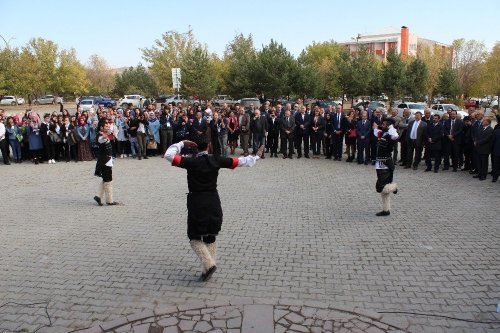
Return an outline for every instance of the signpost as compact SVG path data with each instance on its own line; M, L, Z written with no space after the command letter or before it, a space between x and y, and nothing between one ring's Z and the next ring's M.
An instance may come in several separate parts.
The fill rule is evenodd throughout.
M179 68L172 68L172 78L173 88L177 90L177 95L179 99L179 92L181 85L181 69Z

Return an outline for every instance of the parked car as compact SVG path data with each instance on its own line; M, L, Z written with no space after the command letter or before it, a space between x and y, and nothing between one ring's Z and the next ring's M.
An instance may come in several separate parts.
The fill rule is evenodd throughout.
M141 95L123 95L125 96L118 101L118 105L123 108L125 108L130 104L135 107L140 107L141 100L141 98L143 103L146 99L147 98Z
M10 105L14 106L22 103L19 103L17 98L14 96L3 96L0 101L0 105ZM22 101L24 104L24 99L22 99Z
M114 99L100 95L101 96L95 96L94 99L96 103L96 104L105 106L106 107L116 107L117 103Z
M154 99L156 102L157 103L166 104L166 100L173 97L174 95L161 94L156 97L154 97Z
M433 113L439 115L440 117L446 112L451 109L451 110L456 111L458 115L462 118L469 115L468 114L468 113L460 109L457 105L453 104L435 104L431 106L431 109Z
M177 105L178 103L187 104L187 101L183 96L179 95L174 95L167 99L166 100L164 104L174 103L173 104Z
M80 105L81 111L89 111L93 106L95 110L96 109L98 105L95 101L95 99L82 99L84 100L80 100Z
M49 104L56 104L56 97L53 95L45 95L34 100L33 103L34 105ZM62 98L61 101L62 103Z
M368 103L368 108L374 111L375 110L379 107L387 108L384 102L380 101L372 101ZM364 108L364 104L367 102L360 102L356 104L354 108L358 108L359 106L363 106ZM365 110L366 112L366 109Z
M240 101L240 105L244 107L245 109L249 109L253 106L254 107L259 107L260 109L261 104L260 100L257 98L242 98Z
M222 105L226 104L229 106L239 103L239 100L236 100L231 97L232 96L226 95L217 95L213 100L213 105L217 107L224 106Z
M398 116L402 117L403 116L403 112L406 108L410 110L412 116L414 117L416 112L419 111L423 114L426 107L426 103L418 103L404 102L406 103L401 103L397 105L398 112Z
M337 105L337 103L333 101L316 101L315 104L322 108L326 109L327 108L330 106L336 107Z

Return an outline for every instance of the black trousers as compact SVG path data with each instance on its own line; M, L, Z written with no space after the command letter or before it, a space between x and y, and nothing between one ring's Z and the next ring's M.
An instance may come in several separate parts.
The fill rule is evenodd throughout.
M404 135L401 139L400 144L401 150L400 148L401 159L402 163L406 165L407 161L408 149L407 139Z
M299 157L302 155L302 144L303 142L304 152L304 153L307 157L309 154L309 135L303 131L298 131L296 134L296 143L297 153Z
M343 150L343 141L344 135L342 134L336 134L335 131L332 135L332 155L336 158L340 160L342 156Z
M292 156L294 152L294 146L293 148L294 142L293 138L294 140L293 134L286 135L288 134L285 133L284 135L282 132L281 137L281 152L285 155L287 155L287 143L288 145L288 156Z
M488 160L489 154L478 154L478 168L479 178L486 178L488 171Z
M473 168L472 164L473 152L473 145L471 144L466 144L463 146L464 162L464 168L470 170L474 169Z
M407 161L406 166L412 166L416 167L421 161L422 152L423 148L422 146L418 147L419 146L415 146L415 140L409 139L408 142L407 157Z
M498 156L492 155L493 161L493 166L492 175L494 179L497 179L500 175L500 156Z
M393 179L393 173L394 172L389 169L378 169L376 170L377 174L376 191L379 193L381 193L386 184L392 183Z
M3 160L3 162L7 164L8 163L10 162L10 153L9 146L6 138L2 140L0 140L0 150L2 154Z
M268 148L269 148L271 153L277 153L278 145L278 141L279 133L269 133L267 138L267 142Z
M324 137L323 132L319 131L320 132L312 132L311 137L311 143L312 147L313 155L320 155L321 151L321 145L323 138Z
M357 147L358 151L357 162L360 163L369 163L370 161L370 141L366 139L358 139L357 142Z
M437 150L431 150L427 148L426 147L427 155L425 161L426 161L427 169L432 169L432 159L434 159L434 169L437 170L438 170L440 165L441 159L441 151L436 149Z
M459 164L460 147L459 143L455 140L456 141L452 141L447 138L445 138L443 144L444 142L444 149L443 153L444 157L444 162L443 164L445 168L449 168L450 164L450 156L452 161L451 165L453 169L457 169Z

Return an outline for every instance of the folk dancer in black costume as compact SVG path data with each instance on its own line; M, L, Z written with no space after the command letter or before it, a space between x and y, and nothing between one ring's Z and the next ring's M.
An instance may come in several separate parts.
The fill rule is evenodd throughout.
M395 141L399 138L397 131L393 126L393 120L389 118L390 119L384 119L380 126L375 123L373 124L374 136L377 138L375 160L375 166L377 174L376 191L381 194L382 198L383 210L377 213L376 216L385 216L390 215L390 193L397 194L397 184L393 182L393 176L395 167L392 158L392 154Z
M113 167L112 150L112 144L108 137L109 129L109 125L105 120L100 122L98 126L99 130L96 140L99 146L98 155L95 171L95 176L101 177L103 181L100 185L98 195L94 196L94 200L98 203L99 206L103 206L103 200L105 195L107 205L118 205L119 203L113 200L112 168Z
M164 156L167 161L176 166L187 170L187 179L189 192L187 198L188 219L187 224L187 234L192 248L199 258L202 264L202 270L201 281L208 281L216 269L216 237L221 229L223 214L219 196L217 190L217 179L220 168L252 167L262 155L264 146L260 146L256 156L250 156L235 158L231 158L208 154L208 139L205 135L201 135L196 138L196 142L185 140L170 146ZM192 157L186 157L181 155L182 148L197 148L199 153Z

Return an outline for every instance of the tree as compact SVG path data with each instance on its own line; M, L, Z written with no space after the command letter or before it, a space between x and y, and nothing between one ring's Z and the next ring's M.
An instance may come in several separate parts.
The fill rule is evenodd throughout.
M288 95L292 92L291 77L296 75L297 67L294 58L284 46L271 39L270 43L264 46L257 56L252 77L254 81L254 92L259 93L263 93L267 96L278 98L285 95Z
M396 49L391 49L387 55L387 62L384 64L382 74L382 80L383 89L389 98L389 105L390 102L403 94L405 86L405 77L406 67L405 63L399 54L394 50Z
M458 82L458 78L456 72L452 68L448 67L444 67L440 70L438 83L437 88L437 92L446 98L455 99L460 92L460 87Z
M95 54L90 57L88 66L86 67L87 76L90 82L90 86L89 91L92 94L109 94L112 90L114 85L113 74L111 69L104 58L103 58Z
M313 42L312 45L307 46L301 53L298 59L299 63L307 68L311 74L315 74L315 84L317 87L315 97L326 98L329 96L338 96L343 92L339 84L338 77L341 70L337 62L341 53L344 50L342 46L331 40L320 43Z
M452 52L450 52L445 49L435 46L433 47L425 45L419 45L418 49L418 53L417 57L422 60L425 64L428 70L428 74L426 82L426 92L428 100L432 101L433 97L436 93L438 83L439 79L439 75L442 68L446 66L451 66L452 56Z
M337 81L343 95L347 95L349 97L353 99L356 94L357 94L357 90L353 65L353 59L350 54L348 50L343 50L337 57L335 62L336 62L339 69L339 74L337 77Z
M124 95L131 92L141 94L147 96L151 96L156 95L157 91L156 84L152 76L145 68L145 67L140 64L136 67L130 67L126 69L123 73L119 74L115 74L114 79L114 88L113 92L117 95Z
M184 60L181 68L182 72L182 92L189 96L198 96L203 99L208 100L215 96L216 90L216 82L214 79L215 73L214 64L206 49L198 45Z
M500 42L497 42L490 53L485 62L484 71L485 75L483 79L485 90L488 94L492 94L500 96Z
M481 75L481 66L485 59L487 54L484 43L473 40L466 41L463 39L459 39L452 42L453 53L454 51L453 58L452 68L457 71L458 82L465 97L469 97L475 85L480 85Z
M74 96L84 94L88 91L90 83L87 77L85 67L80 63L76 57L76 52L74 48L69 50L62 50L59 55L59 64L57 68L55 80L52 84L52 90L64 95L72 95Z
M380 93L380 68L378 62L370 51L370 50L365 47L361 46L355 57L353 57L352 62L354 89L356 94L364 96L379 95Z
M421 60L415 57L410 63L407 68L406 73L406 94L411 96L413 101L418 101L423 99L423 97L426 93L426 87L428 76L428 72L426 64Z
M246 37L242 34L240 34L235 36L233 40L226 46L223 61L229 64L225 76L225 84L227 87L227 92L236 98L248 97L256 95L255 86L253 80L257 54L253 44L253 38L251 34Z
M161 92L174 92L172 85L172 79L171 68L182 68L185 60L196 48L202 46L195 38L190 27L187 33L180 33L176 31L169 31L162 34L161 39L155 40L155 44L150 48L146 48L142 49L143 55L143 59L149 63L151 72L156 84ZM205 45L204 50L207 50Z

